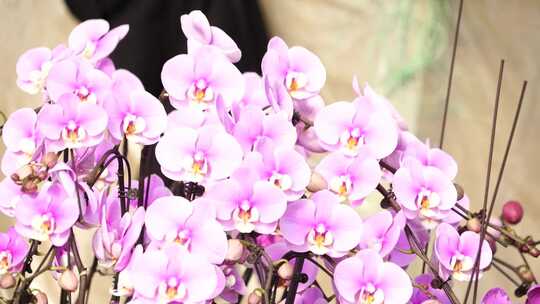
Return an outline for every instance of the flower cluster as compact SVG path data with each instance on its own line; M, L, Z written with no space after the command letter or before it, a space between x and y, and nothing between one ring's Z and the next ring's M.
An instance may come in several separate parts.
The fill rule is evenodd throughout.
M339 303L451 303L451 297L432 282L471 281L476 270L483 272L492 264L494 236L484 241L479 232L462 223L452 210L458 207L468 212L468 196L459 194L453 182L458 166L450 155L414 137L390 101L353 79L354 100L325 104L320 94L326 79L325 68L317 56L303 47L290 47L278 36L271 39L261 64L262 74L242 73L233 65L242 57L239 47L223 30L211 25L199 10L180 17L182 31L187 39L188 51L166 61L161 72L164 94L175 110L167 114L161 100L146 92L141 81L129 71L116 68L108 57L128 31L128 25L111 29L105 20L87 20L73 30L66 45L28 50L17 62L18 87L30 94L42 94L44 103L38 109L23 108L11 114L2 131L6 149L1 168L6 177L0 184L0 211L16 220L16 225L0 237L0 274L13 278L19 271L23 274L14 294L37 298L43 294L27 291L31 282L23 277L39 244L51 242L51 260L44 259L44 270L55 270L60 286L67 291L79 290L79 297L86 297L86 269L81 265L74 230L93 229L93 252L99 268L116 276L112 297L126 297L130 303L212 303L219 300L234 304L244 295L250 303L276 303L285 289L286 303L327 303L331 300L316 281L319 271L331 275L333 291ZM121 144L155 145L155 157L166 180L154 174L133 180ZM405 269L419 253L430 263L430 272L411 280ZM383 193L383 209L363 219L356 210L372 203L375 192ZM501 290L487 293L485 303L505 303ZM258 288L249 291L245 280L254 271L258 277ZM431 230L436 234L431 259L422 250L429 242ZM308 159L318 153L322 159L314 167ZM183 187L182 197L172 193L175 186ZM193 186L205 191L186 196ZM72 282L80 275L80 287ZM531 289L532 299L539 293Z

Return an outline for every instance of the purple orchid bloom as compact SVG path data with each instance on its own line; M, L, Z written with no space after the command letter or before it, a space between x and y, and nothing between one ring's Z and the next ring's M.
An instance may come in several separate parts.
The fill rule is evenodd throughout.
M220 127L209 125L198 129L184 128L169 129L161 139L156 147L156 158L160 165L163 173L168 177L174 180L181 181L189 181L201 183L219 180L229 177L240 164L242 160L243 153L241 148L235 138L225 132Z
M415 278L415 286L413 294L409 304L424 304L433 303L429 300L434 301L433 304L451 304L450 300L449 300L444 291L440 289L436 289L431 286L431 283L434 278L432 274L429 273L420 275Z
M406 253L411 251L411 247L405 232L402 230L400 234L399 238L395 246L388 256L387 255L387 260L393 262L401 267L405 268L414 261L417 257L414 253ZM422 248L424 248L430 239L430 235L426 229L419 223L414 220L410 220L409 224L419 241Z
M243 98L239 101L242 106L254 106L258 108L262 109L269 105L265 92L264 83L263 79L257 73L251 72L247 72L243 74L245 85L245 90Z
M338 150L349 157L354 157L367 149L367 153L378 159L384 158L393 152L396 147L398 140L398 133L396 123L388 113L379 110L375 107L365 102L356 99L354 102L338 102L331 104L320 110L314 122L314 128L316 133L324 147L330 151L334 151Z
M323 99L320 95L316 95L301 102L294 103L294 107L296 111L304 121L313 122L320 110L321 110L325 107L325 103Z
M435 252L436 256L439 261L441 275L445 278L451 277L459 281L470 281L479 247L480 238L480 234L470 231L465 231L460 235L455 228L448 224L443 223L438 226L436 231ZM487 241L485 239L481 248L481 252L479 264L479 270L481 271L490 265L492 258L492 251Z
M135 298L138 302L134 301L134 303L180 303L193 304L203 302L210 299L215 292L218 281L217 274L214 266L201 257L191 254L184 249L173 245L165 250L155 250L149 249L133 263L133 268L130 272L135 291Z
M397 170L402 166L402 162L403 156L409 145L417 143L421 144L420 140L413 134L407 131L400 131L398 137L398 143L395 150L391 154L384 158L384 161L389 165ZM387 172L388 180L391 180L392 173Z
M42 188L36 198L25 196L16 207L15 214L17 221L15 228L18 233L28 238L40 241L45 241L50 240L54 246L61 246L68 241L70 233L70 228L74 225L78 218L79 212L76 199L67 195L61 184L57 183L46 183Z
M503 289L499 288L492 288L485 294L481 301L481 304L512 304L512 302L509 297L507 293Z
M108 200L102 208L101 221L101 226L94 235L93 240L93 249L101 265L105 267L113 267L115 271L122 271L128 264L131 257L132 249L135 246L141 232L145 216L145 210L141 207L132 212L121 213L120 202L118 196L109 196Z
M450 212L449 212L448 216L443 219L443 221L447 223L455 226L459 224L460 222L464 220L462 216L457 213L453 211L452 211ZM467 210L469 210L470 206L470 202L469 197L465 193L461 200L457 201L456 204L461 206ZM488 232L493 235L495 236L499 233L500 234L501 233L496 230L492 229L488 227ZM492 218L489 222L494 223L500 219L494 218Z
M23 265L23 261L24 261L29 250L29 246L26 240L21 237L15 230L13 227L10 227L7 233L0 233L0 275L16 272L20 271Z
M111 80L105 73L93 67L87 62L74 59L69 59L57 63L51 68L46 82L47 92L52 101L57 102L65 94L70 93L76 95L81 102L96 104L102 104L110 91Z
M284 113L288 119L288 120L292 120L294 112L294 105L293 100L286 89L285 85L277 81L271 83L268 77L265 76L264 80L264 84L266 96L272 108L275 113Z
M120 40L122 40L127 34L129 30L129 25L121 25L111 30L108 21L101 19L90 19L81 23L73 29L69 36L68 44L70 49L84 58L95 62L108 56L113 52Z
M227 239L222 227L215 219L214 213L207 203L201 198L191 202L182 197L176 196L158 198L147 210L145 221L148 234L151 240L156 244L161 247L172 245L177 245L182 247L194 254L205 258L210 262L214 264L219 264L223 262L227 251Z
M116 67L113 61L108 57L107 57L100 60L96 63L95 68L103 72L107 75L112 78L115 71L116 71Z
M340 257L346 254L350 250L357 246L361 238L363 229L362 219L351 206L340 204L340 198L327 190L323 190L313 194L310 199L302 199L288 204L287 210L280 221L280 230L286 240L290 243L293 250L301 252L310 251L318 255L322 255L327 254L333 257Z
M136 76L125 70L117 70L113 75L113 98L110 98L105 104L109 118L108 128L112 136L119 141L125 136L130 141L135 143L147 145L152 144L158 141L160 136L165 130L167 123L167 115L163 106L159 100L149 93L145 91L140 81Z
M223 299L228 303L237 303L240 296L245 296L248 292L247 287L239 271L233 266L224 265L220 267L225 277L225 285L223 291L219 294L219 298Z
M387 256L395 247L399 239L400 233L403 229L406 223L406 219L402 211L394 215L388 211L384 210L371 216L364 220L362 237L358 246L361 249L372 249L379 253L383 257Z
M334 274L334 284L341 298L345 303L378 304L386 303L399 304L404 304L408 302L413 293L413 288L408 274L396 264L389 262L385 262L377 252L369 249L358 252L355 256L341 261L336 267Z
M320 161L314 171L321 175L327 182L329 190L338 195L341 201L349 200L353 205L357 205L370 193L374 190L380 181L382 176L382 172L377 160L365 154L361 154L355 158L350 158L338 152L335 152L328 155Z
M140 261L143 255L143 246L139 244L133 250L131 257L127 266L123 270L119 272L117 288L116 290L111 290L111 294L118 296L132 296L134 292L134 286L132 278L134 275L132 273L135 267L135 262Z
M306 186L310 183L311 171L306 161L302 155L291 148L276 146L268 143L259 146L258 152L251 152L246 156L246 160L252 168L256 170L261 178L268 181L284 192L289 201L298 199L304 194Z
M244 84L243 77L239 70L214 48L202 46L196 52L178 55L170 59L164 64L161 75L162 82L165 89L170 94L171 104L176 108L181 108L186 106L193 107L203 111L211 109L215 106L215 102L218 95L222 97L227 107L230 107L233 103L241 100L244 93Z
M0 211L4 214L9 217L15 217L15 211L16 207L22 199L23 195L29 195L22 191L21 186L17 184L9 177L3 179L0 183L0 194L2 198L0 202ZM36 195L30 195L33 197Z
M438 169L433 167L425 167L418 165L414 165L409 168L405 167L400 168L395 174L392 182L397 201L403 208L405 214L408 219L413 219L419 217L425 227L429 229L433 228L445 218L449 215L450 210L455 204L457 200L457 192L451 180Z
M94 146L103 140L104 132L106 130L108 118L104 109L94 104L88 103L81 103L76 96L70 94L66 94L55 104L48 104L44 105L38 115L38 127L40 131L46 139L46 146L49 151L60 151L67 148L77 148Z
M352 85L353 89L357 95L356 101L357 100L368 103L382 111L388 113L394 120L401 131L407 131L408 127L405 121L397 110L390 101L383 96L377 93L366 83L363 89L359 85L356 75L355 77L354 75Z
M295 299L294 304L328 304L321 290L317 287L312 287L308 288L304 291L298 294L297 295Z
M210 26L209 22L205 15L200 10L195 10L187 14L182 15L180 19L182 30L187 39L188 51L190 53L196 52L201 46L209 45L218 48L233 64L239 61L241 57L241 51L236 44L233 39L228 36L222 29L214 26Z
M529 289L529 290L527 294L527 299L525 304L536 304L540 302L540 285L538 284L534 285Z
M409 144L404 152L402 161L406 167L411 162L415 162L421 165L434 167L440 169L452 181L457 175L458 168L457 164L451 156L442 150L437 148L429 148L429 141L425 144L418 141L414 141Z
M17 79L17 84L19 88L27 93L34 95L42 92L45 88L46 81L50 70L55 63L67 57L71 53L65 49L65 45L60 45L52 50L44 47L40 47L31 49L22 54L19 58L16 65Z
M269 41L267 51L262 60L261 66L263 75L269 78L271 82L278 82L284 85L292 98L296 100L303 100L318 94L326 80L326 71L320 60L316 55L304 48L296 46L289 48L285 42L279 37L274 37Z
M33 158L35 153L41 144L41 136L36 127L37 115L33 109L27 108L22 108L11 114L2 129L2 136L6 149L6 150L2 159L2 171L4 175L9 176L21 167L29 163Z
M217 183L209 189L206 197L215 201L217 213L217 219L221 222L224 227L225 231L237 230L242 233L248 233L254 231L267 234L275 231L279 219L284 213L286 208L287 202L285 194L276 187L267 181L259 180L259 176L253 169L246 167L241 167L235 171L231 178Z
M263 110L255 107L246 107L241 111L239 119L234 128L234 136L241 145L245 152L251 151L253 149L257 149L258 145L264 141L270 140L274 145L284 147L294 147L296 140L296 131L294 127L287 118L284 113L273 113L266 115Z

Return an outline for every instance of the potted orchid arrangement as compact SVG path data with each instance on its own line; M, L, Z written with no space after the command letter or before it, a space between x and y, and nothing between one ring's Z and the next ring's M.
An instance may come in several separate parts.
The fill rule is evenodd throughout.
M262 77L254 73L241 73L234 65L242 56L235 42L222 29L212 26L199 10L181 16L181 28L188 41L188 54L180 54L165 62L161 75L164 91L158 98L147 92L139 78L125 69L117 69L108 57L130 29L126 24L112 29L105 20L85 20L70 33L68 43L52 49L41 47L24 52L17 63L18 86L27 93L44 96L40 108L22 108L11 114L1 130L6 149L0 168L6 177L0 184L0 211L15 220L14 226L0 236L0 288L7 290L0 303L48 303L48 295L31 284L38 275L58 281L61 303L93 303L89 296L92 281L108 274L113 277L110 303L326 303L402 304L467 303L472 284L476 304L478 278L494 269L513 269L516 296L526 297L527 303L540 303L540 289L524 255L539 257L538 242L531 237L521 237L511 228L522 220L523 210L518 202L507 202L500 218L490 218L492 208L472 212L467 195L454 181L459 169L451 155L416 138L389 100L353 79L353 100L326 104L319 94L326 80L325 68L317 56L303 47L289 46L279 37L272 38L262 61ZM79 230L92 230L93 263L85 265L81 260ZM516 248L526 262L518 268L496 257L497 246ZM144 146L137 180L128 159L128 144ZM496 287L482 297L482 303L511 303L506 291ZM381 210L363 219L356 210L380 202ZM425 264L420 276L407 271L408 266L418 258ZM470 284L464 301L460 300L452 287L457 284ZM162 174L148 174L148 164L154 156ZM310 166L307 159L314 154L324 155L318 164ZM176 109L167 114L163 104L169 102Z

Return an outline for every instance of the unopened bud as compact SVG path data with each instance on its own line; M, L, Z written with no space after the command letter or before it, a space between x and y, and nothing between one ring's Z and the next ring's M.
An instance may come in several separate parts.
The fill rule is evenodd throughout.
M61 288L65 290L70 291L72 292L76 290L78 286L78 279L74 272L73 271L68 269L68 270L63 271L58 281Z
M226 260L231 261L237 261L241 258L243 254L244 248L243 244L237 239L229 239L228 242L228 248L227 253L225 257Z
M36 304L48 304L48 299L46 294L40 291L38 291L34 293L34 297L35 301Z
M292 278L294 271L293 267L290 262L285 262L278 268L278 272L277 272L279 277L285 280L289 280Z
M467 222L467 229L470 231L476 232L476 233L480 232L482 227L481 223L479 219L475 217L471 217Z
M535 257L535 258L540 256L540 250L539 250L536 248L531 248L530 252L528 253L532 256Z
M525 282L529 283L533 283L535 279L534 275L531 270L527 267L523 267L519 269L519 275L521 279Z
M248 297L248 304L258 304L262 303L262 293L258 290L254 290L256 291L251 292Z
M47 152L42 158L42 164L44 164L47 168L51 169L52 168L57 164L58 158L57 154L53 152Z
M504 204L502 214L502 219L507 223L513 225L517 224L522 220L524 211L522 205L517 201L509 201Z
M501 235L501 232L497 229L493 228L488 225L487 232L492 236L497 239L499 239ZM490 224L501 229L502 226L502 222L499 218L495 217L490 219Z
M309 185L308 184L307 189L311 192L316 192L327 188L327 183L325 179L319 174L315 172L314 172L311 177L311 179Z
M16 282L14 277L10 273L6 273L0 277L0 288L4 289L8 289L14 286Z

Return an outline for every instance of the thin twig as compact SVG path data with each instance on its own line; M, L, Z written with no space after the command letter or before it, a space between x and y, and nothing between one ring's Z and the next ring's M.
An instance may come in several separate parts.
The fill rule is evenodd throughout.
M447 121L447 117L451 91L452 85L453 75L458 42L459 37L460 27L462 16L463 6L464 0L461 0L460 2L457 20L454 38L453 45L452 55L451 59L449 75L447 89L443 114L442 124L440 136L439 149L443 147L445 133Z
M502 80L504 69L504 60L501 60L500 65L495 103L493 112L491 134L487 167L483 205L482 212L488 212L487 208L491 176L491 171L495 141L498 111L500 97L500 93L502 85ZM475 285L475 292L473 295L473 303L476 303L477 289L480 259L482 251L482 247L487 227L484 223L489 222L490 218L482 217L482 228L480 232L480 239L473 269L471 279L468 283L464 304L466 304L468 300L473 281ZM491 214L492 209L492 205L488 213Z

